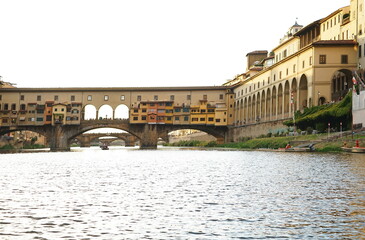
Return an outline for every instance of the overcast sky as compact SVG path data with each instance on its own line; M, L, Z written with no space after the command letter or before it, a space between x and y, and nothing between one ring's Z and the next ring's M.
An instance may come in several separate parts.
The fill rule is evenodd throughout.
M243 0L57 0L0 0L0 73L4 81L16 83L18 87L94 87L197 86L220 85L246 70L246 53L256 50L270 50L279 44L279 40L298 18L298 24L305 25L328 15L339 8L350 4L350 0L276 0L251 1Z

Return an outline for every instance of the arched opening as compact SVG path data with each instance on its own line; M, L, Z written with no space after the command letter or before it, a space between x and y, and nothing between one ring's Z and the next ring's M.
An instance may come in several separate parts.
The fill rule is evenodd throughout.
M267 90L266 101L266 116L267 120L270 120L271 110L271 93L270 89Z
M89 120L96 119L97 117L97 111L95 107L96 106L91 105L87 105L83 108L83 112L82 116L83 120Z
M342 69L335 72L332 77L332 82L331 80L332 85L331 90L332 90L331 95L331 100L334 101L338 101L342 99L347 93L349 89L353 88L352 76L352 72L346 69Z
M248 116L247 122L250 123L252 118L252 108L251 95L248 100L248 111L247 118Z
M235 116L235 125L239 125L239 121L240 121L239 117L240 113L240 108L239 104L240 106L239 100L235 102L234 101Z
M297 112L297 82L296 78L294 78L291 85L292 90L291 91L291 102L293 114L296 110Z
M243 99L241 99L240 104L240 118L239 116L240 120L240 125L244 124L243 123L244 116L244 112Z
M261 98L260 93L257 93L256 109L256 122L260 122L261 120L261 108L260 106L261 102Z
M300 79L299 88L299 109L302 110L308 107L308 101L307 103L308 95L308 84L307 77L304 75L302 75Z
M126 105L122 104L118 106L117 106L116 110L115 108L114 119L129 119L129 109Z
M323 105L327 102L326 101L325 97L320 97L318 100L318 105L321 106L319 105Z
M12 130L5 133L7 134L0 135L0 147L2 147L7 146L10 150L11 148L18 149L28 149L43 148L47 148L48 146L48 140L43 134L36 132L28 130Z
M283 89L282 84L279 84L278 89L278 115L281 115L283 112Z
M113 110L111 106L109 105L103 105L99 108L98 113L98 119L113 119L114 115L113 117Z
M265 92L263 89L261 96L261 112L260 117L263 122L265 119L266 114L265 111L265 104L266 106L265 102L266 100L265 96Z
M243 118L243 124L246 124L247 118L247 98L245 98L244 101L244 106L243 115L244 113Z
M274 85L272 92L272 117L273 115L274 119L277 119L275 118L276 114L276 105L277 107L276 103L277 99L276 94L276 88Z
M253 95L252 102L252 111L251 116L252 116L251 120L252 122L256 122L257 119L256 116L257 118L256 113L256 97L257 96Z
M290 92L289 81L286 81L284 87L284 118L288 118L289 117L290 97Z
M134 147L137 141L138 140L136 136L126 131L120 129L114 128L102 128L98 127L100 128L95 128L78 134L78 135L74 136L70 139L70 143L77 142L79 147L84 147L97 146L97 147L114 145L119 146ZM74 140L77 139L77 141Z

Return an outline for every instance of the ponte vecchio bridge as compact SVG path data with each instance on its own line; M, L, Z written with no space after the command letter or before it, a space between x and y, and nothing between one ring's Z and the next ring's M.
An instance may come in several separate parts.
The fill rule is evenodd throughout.
M71 140L85 132L98 128L116 128L126 131L134 136L139 140L141 148L157 148L157 138L167 140L169 132L181 129L195 129L203 131L216 137L218 142L225 142L230 141L229 128L234 123L234 95L232 87L226 86L216 86L212 87L171 87L149 88L14 88L0 89L0 135L15 131L27 130L36 132L45 136L49 142L51 150L56 151L69 150ZM108 114L102 114L103 109L109 110Z

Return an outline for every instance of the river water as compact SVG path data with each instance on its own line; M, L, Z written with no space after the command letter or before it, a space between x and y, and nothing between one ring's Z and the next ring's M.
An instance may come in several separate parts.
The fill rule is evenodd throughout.
M152 151L122 148L112 148L108 151L103 151L98 148L75 149L71 152L7 154L0 155L0 239L192 239L345 239L365 239L365 155L355 154L282 153L276 152L196 150L164 148Z

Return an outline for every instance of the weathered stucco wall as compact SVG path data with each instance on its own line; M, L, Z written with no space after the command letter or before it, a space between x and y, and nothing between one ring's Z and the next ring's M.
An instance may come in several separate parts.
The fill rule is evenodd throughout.
M288 127L284 125L283 124L283 120L279 120L281 121L273 121L264 123L260 123L247 125L234 127L232 130L233 134L233 141L236 142L245 137L257 137L261 135L270 133L270 132L274 134L278 132L280 132L287 131Z

